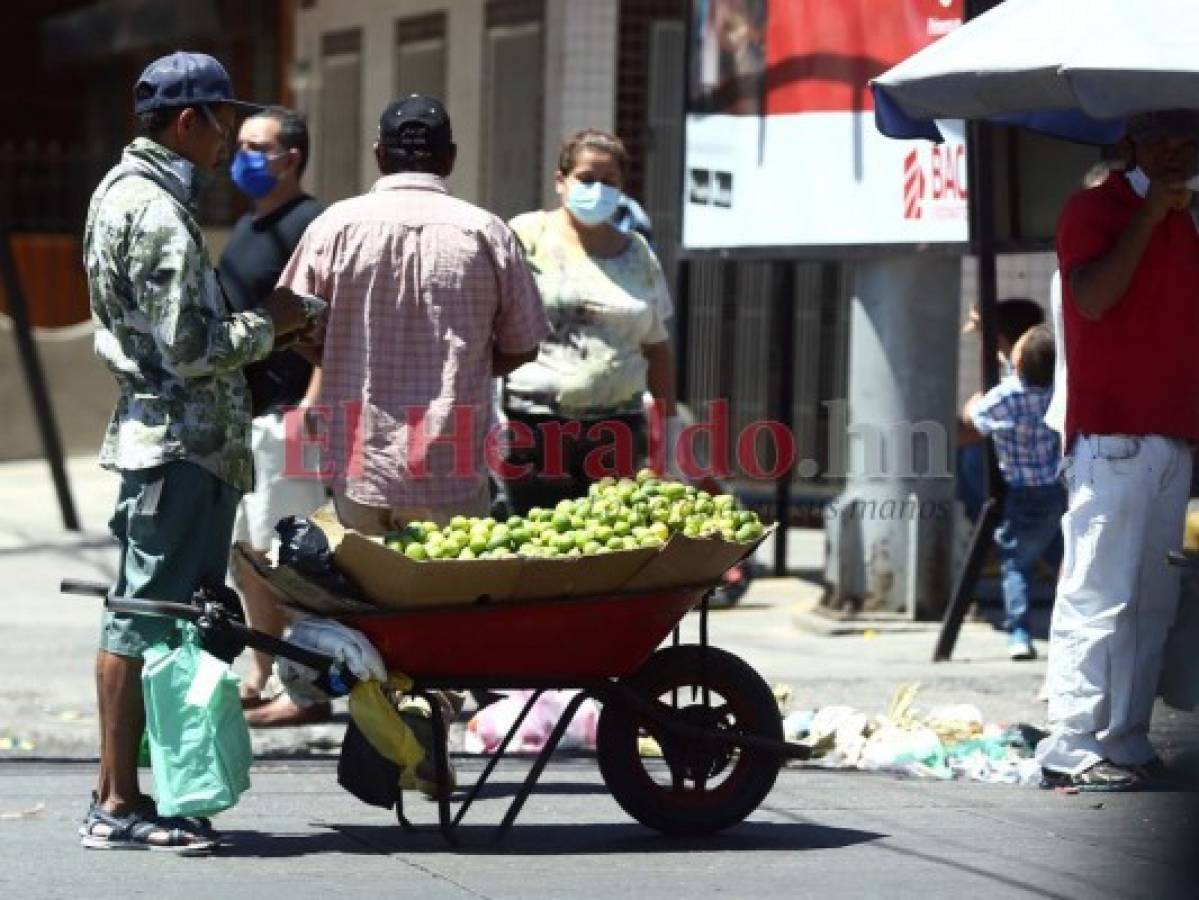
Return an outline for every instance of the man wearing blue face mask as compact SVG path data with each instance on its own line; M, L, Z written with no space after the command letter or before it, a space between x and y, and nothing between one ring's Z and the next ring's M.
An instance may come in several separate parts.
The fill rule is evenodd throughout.
M318 399L321 371L294 351L282 348L246 369L254 416L252 434L256 488L240 500L233 537L239 552L233 555L232 572L242 593L249 622L258 629L279 637L285 625L273 593L242 557L247 553L264 560L273 545L275 522L290 515L307 516L324 501L324 488L317 476L319 460L287 454L289 433L294 441L301 432L294 417ZM255 204L236 224L219 263L220 278L234 309L255 310L273 290L283 269L307 227L324 210L321 204L303 191L300 182L308 160L309 134L304 119L288 108L268 107L243 122L230 170L235 186ZM251 650L251 663L242 685L247 722L253 726L297 724L328 717L328 703L301 709L286 694L268 689L273 658ZM303 447L307 457L316 447Z

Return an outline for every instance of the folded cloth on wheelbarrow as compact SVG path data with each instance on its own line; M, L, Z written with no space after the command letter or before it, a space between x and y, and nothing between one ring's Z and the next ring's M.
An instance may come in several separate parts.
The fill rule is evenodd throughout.
M317 617L298 620L286 633L286 639L290 642L333 658L339 662L359 681L386 682L389 674L380 653L361 632L334 621ZM321 673L295 661L280 656L276 660L276 672L288 695L298 705L304 708L331 698L315 684Z

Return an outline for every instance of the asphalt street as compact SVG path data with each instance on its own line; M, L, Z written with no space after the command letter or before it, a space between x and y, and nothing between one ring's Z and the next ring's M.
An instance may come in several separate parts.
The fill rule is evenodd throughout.
M396 896L420 898L620 898L663 897L787 898L1096 898L1187 897L1186 851L1175 842L1191 813L1184 794L1066 796L1040 790L965 783L932 783L875 775L786 769L763 807L743 825L711 839L664 838L629 820L611 799L590 759L562 759L553 763L504 846L486 844L526 764L514 762L491 794L469 812L461 850L451 850L438 834L405 834L389 812L361 805L337 786L330 763L259 766L251 791L238 807L217 819L232 845L213 858L181 859L158 853L81 850L74 832L93 773L85 764L0 763L0 895L43 898L113 895L184 898L307 898ZM431 803L408 807L418 822L433 823ZM466 762L467 774L478 769L477 761Z

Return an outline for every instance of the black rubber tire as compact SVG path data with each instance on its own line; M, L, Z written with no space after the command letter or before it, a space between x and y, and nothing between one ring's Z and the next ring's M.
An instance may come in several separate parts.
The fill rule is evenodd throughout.
M774 785L783 760L777 755L766 751L742 749L724 763L730 768L724 781L713 790L676 792L652 779L637 748L641 727L649 727L635 710L617 701L603 705L597 728L597 760L604 782L620 806L634 819L651 828L672 835L712 834L739 823L759 807ZM702 680L711 691L722 696L733 716L733 726L739 731L783 742L783 733L778 704L770 688L757 672L737 656L713 647L704 651L698 645L682 645L660 649L636 672L622 682L647 699L656 700L675 689L701 685L701 652L706 653ZM701 701L691 708L703 712Z

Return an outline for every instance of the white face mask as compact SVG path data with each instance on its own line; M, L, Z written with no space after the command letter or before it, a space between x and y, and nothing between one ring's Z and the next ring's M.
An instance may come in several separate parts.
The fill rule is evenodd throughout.
M622 194L619 189L598 181L586 184L571 178L565 200L565 205L568 211L581 223L588 226L595 226L608 221L616 210Z
M1142 198L1147 195L1149 187L1149 178L1139 166L1125 173L1127 178L1135 193ZM1185 182L1185 187L1193 192L1199 192L1199 174L1196 174Z
M1147 195L1149 187L1149 180L1147 176L1139 166L1126 172L1126 177L1129 184L1132 189L1137 196L1143 198Z

